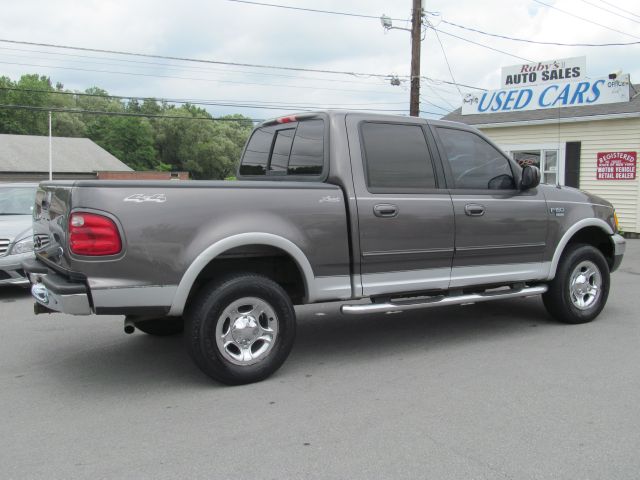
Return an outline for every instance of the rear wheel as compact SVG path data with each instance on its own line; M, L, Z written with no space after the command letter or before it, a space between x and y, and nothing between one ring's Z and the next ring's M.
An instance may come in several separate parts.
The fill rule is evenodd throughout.
M589 322L596 318L605 306L608 297L610 282L609 267L602 253L591 245L578 244L569 247L560 260L554 280L549 285L549 289L543 296L543 301L546 308L551 315L558 320L565 323L576 324Z
M250 274L241 274L208 284L200 292L186 314L186 332L185 339L189 353L201 370L216 380L229 385L247 384L265 379L277 370L287 358L293 345L296 327L295 314L290 298L280 286L266 277Z

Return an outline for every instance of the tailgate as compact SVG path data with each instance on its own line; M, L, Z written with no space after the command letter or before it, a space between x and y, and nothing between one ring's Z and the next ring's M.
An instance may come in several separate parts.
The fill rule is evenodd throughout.
M71 204L71 197L73 182L42 182L36 194L36 199L33 228L35 253L38 258L57 270L69 271L70 266L67 248L67 225Z

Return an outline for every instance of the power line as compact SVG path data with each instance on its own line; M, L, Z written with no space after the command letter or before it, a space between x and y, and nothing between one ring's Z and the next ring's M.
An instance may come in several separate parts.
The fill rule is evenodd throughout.
M455 78L450 65L443 45L441 41L437 30L433 29L441 49L448 69L452 80L456 87L460 95L462 97L462 93L455 80ZM427 21L426 20L427 26L433 26Z
M537 3L547 7L553 9L557 10L565 14L579 19L584 21L601 27L633 38L640 39L640 37L621 31L593 21L577 15L549 4L545 3L540 0L533 0Z
M460 83L454 83L450 81L438 79L436 79L429 77L425 76L421 76L422 79L433 82L437 84L441 84L442 83L450 85L459 86L476 90L485 91L487 91L487 89L479 87L476 87ZM440 32L443 33L445 32Z
M228 65L235 66L270 69L331 74L346 75L358 77L367 77L390 78L394 75L388 74L368 73L309 68L285 66L270 65L223 61L163 55L103 49L44 43L13 40L7 39L0 39L0 42L5 43L27 45L39 47L55 48L62 49L119 55L170 60L199 63ZM407 78L407 76L402 77Z
M394 78L399 78L410 79L409 75L400 75L356 72L296 67L229 62L213 60L200 59L141 53L82 47L45 43L32 42L4 39L0 39L0 43L5 43L25 45L40 47L53 48L119 55L180 61L211 64L217 64L237 66L257 68L274 69L342 75L347 75L357 77L369 77L389 79ZM502 53L513 56L507 52L501 51L455 35L439 30L440 32L483 47ZM468 86L466 87L481 90L486 90L480 87ZM189 80L193 78L175 77L167 77L170 78L183 78ZM530 61L521 57L514 56L517 58ZM361 92L361 90L350 90L352 91ZM65 68L63 67L49 67L52 68ZM261 83L256 85L266 85Z
M18 62L10 62L0 61L0 64L3 64L49 68L89 72L98 73L102 73L159 78L165 78L221 83L227 83L237 85L251 85L265 87L274 87L299 89L322 90L344 92L371 93L396 94L402 94L402 92L385 92L369 90L343 89L321 87L280 84L265 83L247 82L231 80L223 80L207 78L189 77L171 75L151 74L136 72L131 72L104 70L89 69L85 68L35 64Z
M492 47L476 42L442 30L438 29L434 27L430 27L435 31L458 39L463 41L477 45L483 48L488 49L500 53L525 61L530 63L534 61L529 59Z
M274 7L278 8L302 11L335 15L374 19L379 20L380 16L369 15L347 12L342 12L298 7L276 4L258 2L246 0L226 0L235 3L240 3L259 6ZM392 18L391 20L407 22L411 19L404 19Z
M617 5L604 0L600 0L601 2L611 6L626 13L630 14L636 17L640 18L640 15L639 15L628 10L626 10L622 8Z
M175 119L196 120L202 120L230 122L262 122L264 119L236 118L229 118L221 117L219 118L207 117L169 115L152 114L125 112L113 112L75 109L71 109L60 107L43 107L23 105L0 104L0 108L37 111L83 114L113 116L140 117L153 118Z
M601 44L583 43L570 43L552 42L538 41L527 39L512 37L504 35L487 32L470 27L461 25L456 23L441 19L441 23L442 23L484 35L513 41L545 45L576 47L600 47L623 46L628 46L640 44L640 41L636 42L616 43L605 43Z
M380 17L368 15L323 10L280 5L279 4L263 3L246 0L226 0L228 1L247 4L272 7L289 9L317 13L354 16L358 17L379 19ZM531 61L504 51L480 44L471 40L448 33L431 27L434 31L450 35L462 40L476 45L526 61L531 62ZM393 20L406 22L410 19L398 19L390 18ZM425 13L435 14L435 12L427 12Z
M300 79L317 80L325 82L350 83L366 85L373 85L371 82L352 80L326 78L295 75L291 75L240 70L236 70L225 68L218 68L180 65L168 63L156 62L147 62L139 60L134 60L120 59L109 57L99 57L87 55L72 54L39 50L23 49L4 47L0 47L0 50L8 50L20 52L37 53L41 53L47 55L54 55L68 57L92 59L93 60L112 60L116 62L124 62L136 65L146 65L185 70L193 70L207 72L227 72L242 73L252 75L270 76L287 78ZM100 65L123 66L118 64L98 62L86 62ZM5 54L9 56L15 54Z
M217 121L228 121L241 122L245 121L258 122L264 121L264 119L254 119L245 117L241 118L237 118L217 117L219 118L209 117L186 116L174 115L150 114L145 113L123 112L111 112L96 110L72 109L61 107L43 107L23 105L4 104L0 104L0 108L37 111L50 112L55 112L81 114L113 116L138 117L168 119L204 120ZM436 112L424 111L424 113L438 116L443 114Z
M215 101L211 100L201 101L196 101L184 99L161 98L155 97L126 96L102 94L96 94L66 91L27 89L16 87L0 87L0 91L14 91L32 93L38 93L64 95L68 95L76 97L85 97L109 99L122 100L134 100L138 101L151 100L158 102L198 105L209 106L223 106L243 108L268 109L273 110L298 109L299 110L310 111L315 106L294 104L272 105L259 105L243 103ZM391 112L406 112L406 109L362 108L356 108L353 110L364 111ZM437 105L433 104L431 105L441 108ZM334 109L343 109L339 107Z
M630 22L640 23L640 21L636 20L637 19L630 18L619 13L613 11L604 7L598 5L587 0L580 0L584 3L607 12L611 14L627 20L632 21Z

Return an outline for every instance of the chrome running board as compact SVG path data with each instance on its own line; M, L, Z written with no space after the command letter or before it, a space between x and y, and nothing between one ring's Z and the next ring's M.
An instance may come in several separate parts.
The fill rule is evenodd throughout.
M448 296L440 295L428 299L366 304L362 305L342 305L341 310L342 314L355 315L360 314L396 312L441 306L467 304L495 300L524 297L537 295L545 293L548 288L545 284L537 286L482 293L466 294L454 296Z

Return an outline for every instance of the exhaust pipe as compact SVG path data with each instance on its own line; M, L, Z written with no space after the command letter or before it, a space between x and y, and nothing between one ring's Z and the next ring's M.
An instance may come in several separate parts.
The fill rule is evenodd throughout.
M126 317L124 321L124 333L129 334L133 334L135 331L135 324L130 318Z

